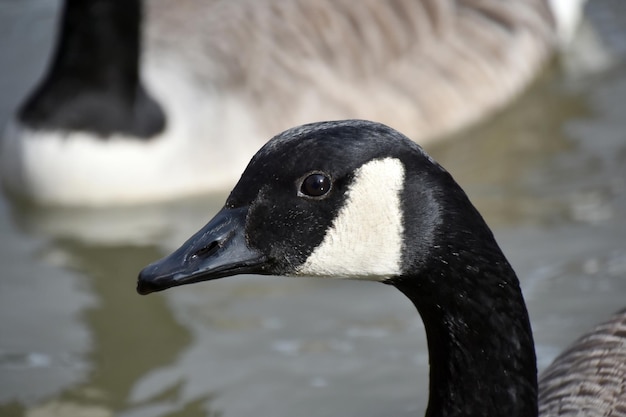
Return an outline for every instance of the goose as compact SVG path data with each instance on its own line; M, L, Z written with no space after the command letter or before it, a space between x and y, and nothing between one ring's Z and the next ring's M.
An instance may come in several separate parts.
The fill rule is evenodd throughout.
M247 0L234 2L214 0L133 0L66 0L62 11L59 40L52 61L41 82L21 105L0 141L0 175L8 194L24 197L44 205L84 205L99 206L148 203L202 193L227 190L255 152L273 132L316 120L348 118L377 119L406 133L413 139L422 142L453 132L495 112L526 87L575 26L583 0L361 0L356 8L353 0ZM206 175L206 165L214 168Z
M573 348L556 362L557 367L547 373L538 397L537 367L531 326L519 281L483 218L451 175L414 142L385 124L360 120L344 120L309 124L292 128L274 137L253 157L220 211L199 231L172 254L149 265L138 274L137 291L144 294L193 283L241 274L321 277L376 281L396 287L412 301L424 322L430 361L430 378L427 416L538 416L538 398L545 402L541 409L566 401L567 392L578 394L563 367L581 361ZM587 375L610 369L613 378L600 378L599 384L614 384L618 394L602 405L593 404L597 390L585 398L592 403L583 415L625 415L626 341L626 313L622 313L619 330L612 333L614 352L606 345L595 352L596 360L606 354L608 360L583 363ZM586 339L577 346L590 352L593 343ZM563 390L553 389L550 381L560 384Z
M569 416L603 417L608 416L626 416L626 309L623 309L575 341L542 372L539 379L539 414L544 417Z

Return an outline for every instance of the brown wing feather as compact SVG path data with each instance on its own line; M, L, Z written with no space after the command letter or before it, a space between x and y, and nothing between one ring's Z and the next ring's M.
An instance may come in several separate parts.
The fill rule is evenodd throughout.
M360 118L372 119L389 124L419 141L463 127L502 106L531 81L552 51L555 44L555 25L545 0L317 0L235 0L231 1L167 0L150 0L148 4L147 51L153 59L184 63L189 77L224 94L233 95L254 108L260 125L268 135L294 125L321 119Z
M576 341L553 362L542 374L539 381L539 408L541 417L555 416L616 417L626 416L626 310L622 310L607 321L597 326L591 331Z

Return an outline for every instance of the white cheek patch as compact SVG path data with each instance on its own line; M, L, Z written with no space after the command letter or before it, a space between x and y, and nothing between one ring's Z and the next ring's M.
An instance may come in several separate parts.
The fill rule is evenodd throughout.
M347 199L321 243L297 270L297 275L325 276L332 277L382 281L401 272L401 259L403 235L403 218L400 201L400 195L404 186L404 166L398 159L387 158L369 162L360 167L355 173L354 181L348 192Z

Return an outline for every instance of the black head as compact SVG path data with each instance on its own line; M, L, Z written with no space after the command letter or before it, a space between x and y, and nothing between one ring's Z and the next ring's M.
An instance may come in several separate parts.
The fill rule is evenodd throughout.
M274 137L252 159L220 213L172 255L145 268L139 278L138 291L144 294L179 285L242 273L326 276L384 281L425 266L442 234L443 215L449 211L442 205L469 205L472 217L475 211L453 179L417 145L395 130L377 123L358 120L348 120L310 124L288 130ZM446 221L448 230L457 229Z

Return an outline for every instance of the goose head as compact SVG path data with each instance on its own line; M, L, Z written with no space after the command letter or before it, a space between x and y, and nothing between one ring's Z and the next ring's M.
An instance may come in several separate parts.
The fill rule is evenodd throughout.
M537 415L536 369L533 342L527 313L517 278L483 219L453 178L419 146L395 130L377 123L359 120L348 120L308 124L288 130L271 139L252 159L220 212L203 228L169 256L148 266L140 272L137 289L142 295L176 286L240 274L254 274L323 277L377 281L397 287L415 304L425 324L430 356L430 395L427 415L493 415L522 416Z
M250 273L277 275L306 275L387 281L410 269L424 264L427 252L432 250L435 234L442 221L443 211L435 194L437 188L426 184L444 181L449 177L418 145L385 126L363 121L347 121L305 125L284 132L273 139L255 155L227 200L223 209L199 232L171 256L145 270L160 273L149 280L140 279L140 292L149 292L195 281L213 279L215 274ZM241 258L250 257L245 263L232 257L235 249ZM410 179L416 171L421 171L416 183ZM225 264L216 269L214 264L218 259ZM171 268L172 276L165 273L165 267ZM408 234L414 235L409 244Z

